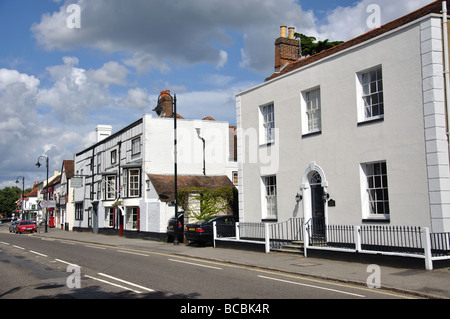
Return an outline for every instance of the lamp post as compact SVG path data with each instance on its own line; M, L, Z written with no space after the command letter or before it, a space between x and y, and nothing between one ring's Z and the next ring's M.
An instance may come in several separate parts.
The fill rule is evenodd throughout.
M21 204L22 216L21 216L23 219L24 211L24 182L25 178L22 176L18 176L16 179L16 184L19 184L19 178L22 178L22 197Z
M39 161L41 157L46 159L46 168L47 178L46 182L47 192L47 200L48 198L48 184L49 160L48 156L43 155L39 157L37 163L35 164L39 169L41 165ZM47 226L48 212L48 208L46 208L45 223L45 231L47 234L48 230Z
M176 223L174 240L173 245L179 245L178 234L178 211L177 188L177 99L175 94L172 100L172 115L174 119L174 181L175 203L175 215ZM157 107L152 111L156 111L159 116L163 110L162 102L160 97L168 95L172 98L170 94L166 93L161 93L158 98L158 102Z

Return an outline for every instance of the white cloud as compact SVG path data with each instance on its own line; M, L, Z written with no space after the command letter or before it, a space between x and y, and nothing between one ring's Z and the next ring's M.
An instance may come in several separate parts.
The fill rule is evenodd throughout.
M224 67L228 60L228 53L226 51L222 50L220 50L219 55L219 60L216 66L216 69L222 69Z
M377 5L380 11L381 24L385 24L424 6L432 2L429 0L415 0L403 1L381 0L362 0L355 3L353 6L345 7L340 6L327 13L327 17L323 24L318 27L319 34L318 38L322 39L339 40L345 41L365 33L371 30L367 23L367 19L375 12L368 12L369 5Z
M146 89L138 88L134 88L136 89L132 89L128 90L128 94L123 100L122 104L127 107L132 108L143 109L150 108L150 106L151 102L150 97Z

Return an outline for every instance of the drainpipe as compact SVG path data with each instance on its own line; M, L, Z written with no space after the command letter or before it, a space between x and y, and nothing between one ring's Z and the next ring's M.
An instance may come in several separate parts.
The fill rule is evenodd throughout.
M443 0L442 5L443 21L442 26L443 24L443 41L444 63L444 71L445 85L446 103L447 125L447 136L449 139L450 133L450 114L449 110L450 92L450 79L449 56L449 52L448 29L448 23L447 6L447 2ZM449 142L449 156L450 154L450 140Z

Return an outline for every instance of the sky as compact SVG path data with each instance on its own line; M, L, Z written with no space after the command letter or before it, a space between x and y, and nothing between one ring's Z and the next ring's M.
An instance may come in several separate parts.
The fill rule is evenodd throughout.
M63 160L73 159L74 154L94 144L96 125L112 125L114 133L149 113L155 115L153 111L160 91L168 90L177 95L177 112L187 119L200 119L210 116L219 121L228 121L232 126L236 124L235 94L259 84L274 71L274 40L279 37L281 25L294 26L297 32L315 37L319 40L347 40L371 30L366 20L375 12L367 10L372 3L378 6L382 25L432 2L432 0L240 0L0 0L0 188L15 186L17 177L25 177L25 188L31 187L35 181L40 182L46 179L45 159L41 158L41 169L34 166L40 156L48 156L50 176L56 170L61 170Z

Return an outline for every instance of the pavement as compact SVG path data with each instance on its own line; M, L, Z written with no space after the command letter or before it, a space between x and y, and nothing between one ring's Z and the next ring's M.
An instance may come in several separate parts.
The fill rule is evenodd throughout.
M128 238L116 236L96 234L85 232L75 232L56 229L49 229L47 233L41 232L35 236L104 245L157 253L162 253L213 261L224 262L229 264L274 271L342 282L355 284L367 287L367 283L374 283L372 275L376 273L370 266L375 265L379 266L381 288L403 293L409 293L419 297L437 299L450 299L450 260L433 262L434 270L430 271L425 270L425 261L420 258L357 254L308 250L308 256L277 253L264 253L264 245L256 245L252 246L241 244L221 242L217 242L216 248L209 246L202 246L168 243L149 240Z

